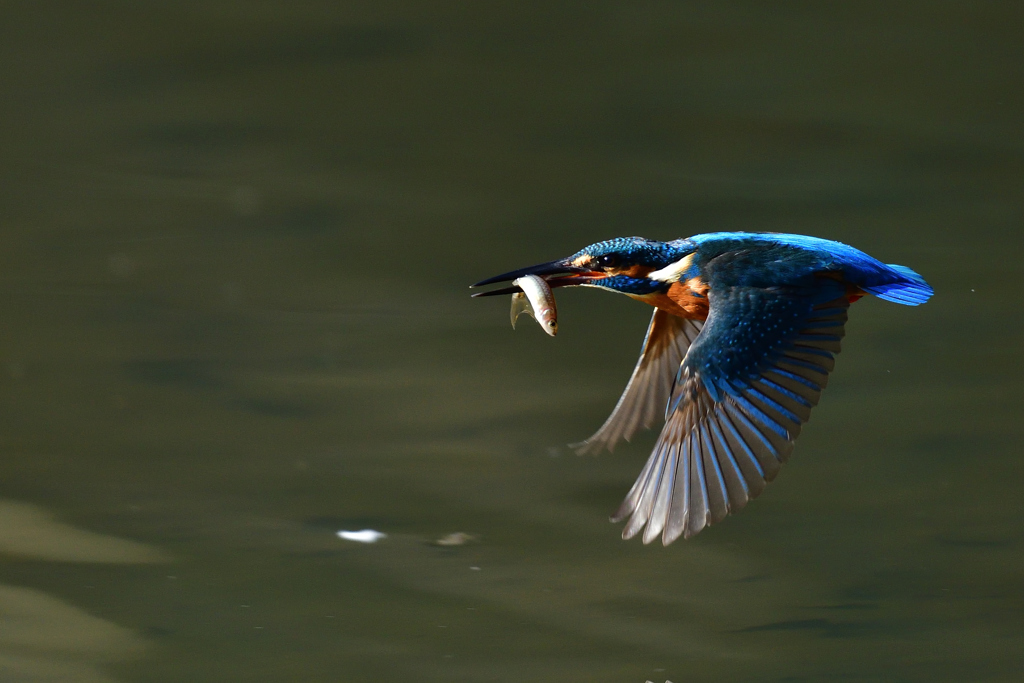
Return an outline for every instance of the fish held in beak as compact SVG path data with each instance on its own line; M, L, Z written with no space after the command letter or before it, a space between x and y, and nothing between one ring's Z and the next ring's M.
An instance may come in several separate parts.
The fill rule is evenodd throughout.
M548 335L553 336L557 335L557 312L555 300L551 289L543 278L533 275L526 275L515 280L512 285L523 291L513 293L510 314L513 329L519 316L524 313L534 318Z

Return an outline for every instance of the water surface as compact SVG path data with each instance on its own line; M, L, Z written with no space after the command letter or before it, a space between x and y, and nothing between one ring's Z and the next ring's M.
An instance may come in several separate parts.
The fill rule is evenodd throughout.
M0 628L0 678L40 681L732 681L1010 681L1024 668L1024 525L1021 513L1021 305L1011 289L1021 275L1024 171L1022 13L1013 3L714 3L489 3L401 3L30 3L3 9L0 82L0 305L0 610L28 626ZM916 310L872 300L855 305L836 373L783 474L740 515L670 548L623 541L607 519L640 471L654 434L596 458L578 458L564 446L595 431L612 407L634 363L649 311L628 299L588 290L560 294L560 335L552 340L531 324L509 329L506 301L469 300L466 284L508 269L566 255L595 240L634 234L666 239L715 230L795 231L849 242L886 261L912 265L936 287L934 301ZM334 532L369 528L389 534L374 546L341 541ZM461 547L432 544L455 531L475 537Z

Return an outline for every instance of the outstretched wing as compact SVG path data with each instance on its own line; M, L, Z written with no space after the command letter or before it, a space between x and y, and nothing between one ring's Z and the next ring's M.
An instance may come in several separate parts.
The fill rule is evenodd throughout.
M622 538L632 538L646 526L642 541L649 543L661 533L665 546L681 536L688 538L742 508L772 480L793 449L793 443L826 384L841 344L849 303L838 282L821 280L817 287L779 288L731 287L709 293L710 313L701 333L680 365L666 414L666 423L646 466L612 520L628 519Z
M570 445L580 454L594 454L606 447L611 451L620 438L629 440L639 428L648 428L664 418L664 410L672 389L675 375L692 342L696 339L702 327L703 322L681 318L656 309L652 317L644 342L641 354L630 379L614 410L597 432L585 441Z

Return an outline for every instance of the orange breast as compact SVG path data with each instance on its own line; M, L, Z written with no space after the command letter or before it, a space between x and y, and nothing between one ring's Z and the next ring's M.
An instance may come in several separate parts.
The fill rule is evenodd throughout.
M708 315L708 300L706 296L707 286L691 281L684 283L672 283L665 294L658 293L633 297L665 312L683 318L704 321ZM691 284L698 285L691 288Z

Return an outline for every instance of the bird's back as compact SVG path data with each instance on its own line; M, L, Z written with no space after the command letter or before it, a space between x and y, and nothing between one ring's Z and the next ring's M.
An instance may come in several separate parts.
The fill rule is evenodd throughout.
M884 263L855 248L840 242L807 236L781 233L732 233L703 233L688 239L698 246L697 264L707 279L714 284L767 287L771 286L803 284L816 275L831 273L864 292L901 304L916 305L925 302L932 294L932 289L918 273L904 266Z

